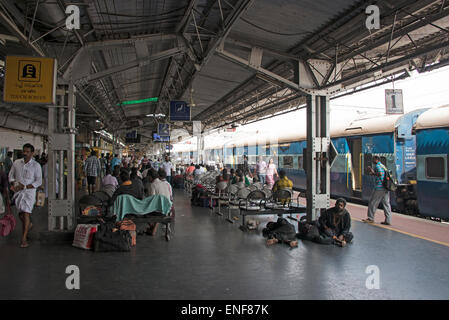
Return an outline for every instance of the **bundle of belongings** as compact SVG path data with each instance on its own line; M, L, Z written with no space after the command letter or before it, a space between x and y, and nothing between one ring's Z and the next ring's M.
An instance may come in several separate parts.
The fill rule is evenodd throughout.
M78 224L75 233L73 246L85 249L92 249L99 252L120 251L130 251L131 247L136 245L136 240L137 230L136 225L131 219L132 216L143 216L148 215L166 217L171 211L172 207L172 203L166 196L158 195L148 197L142 200L137 199L130 195L121 195L114 201L114 205L110 208L109 217L105 215L97 217L95 224ZM107 206L107 201L101 200L101 206ZM87 199L99 199L98 195L95 197L85 198Z
M130 251L131 247L136 245L136 226L133 221L129 219L125 219L119 222L115 222L106 218L106 220L100 219L98 224L78 224L75 231L74 240L72 246L88 250L93 250L98 252L121 251Z
M93 193L89 195L84 196L79 200L80 212L81 216L91 216L89 217L106 216L108 213L108 203L112 196L115 190L115 186L111 185L105 185L102 190Z
M206 207L210 207L215 206L215 203L208 203L210 202L210 198L208 196L207 188L202 185L198 184L192 189L192 192L191 205L196 206Z

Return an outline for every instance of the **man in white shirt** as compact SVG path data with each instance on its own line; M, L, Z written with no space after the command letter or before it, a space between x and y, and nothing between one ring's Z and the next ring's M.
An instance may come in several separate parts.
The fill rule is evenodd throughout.
M170 161L168 156L165 157L165 162L162 163L161 168L164 169L164 170L166 174L166 179L169 184L171 184L172 181L171 176L171 172L173 168L173 166Z
M162 195L173 201L173 197L172 188L170 184L166 180L166 174L165 170L161 168L161 169L158 170L158 178L154 179L154 180L151 184L150 193L151 197L153 195Z
M149 192L150 196L157 195L161 195L166 197L172 201L173 203L173 197L172 188L170 184L166 180L166 173L164 169L160 168L158 171L158 178L154 179L152 183L151 182L150 190ZM158 223L154 223L156 224L150 225L150 227L147 231L148 234L155 235L156 232L158 227Z
M13 200L19 212L19 216L23 226L23 233L20 247L25 248L29 246L27 239L27 235L32 226L30 215L36 200L36 189L42 185L42 170L40 164L33 159L34 151L34 147L28 143L23 146L23 152L24 158L16 160L13 165L9 174L9 178L11 189L14 193Z

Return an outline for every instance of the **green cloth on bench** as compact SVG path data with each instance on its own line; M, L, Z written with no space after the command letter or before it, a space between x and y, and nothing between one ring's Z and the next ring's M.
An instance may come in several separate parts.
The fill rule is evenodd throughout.
M116 221L121 221L126 214L130 214L143 215L154 212L158 212L166 215L170 213L172 205L172 203L167 197L160 195L156 195L145 198L142 200L137 199L130 195L120 195L114 202L112 209L112 213L116 215Z

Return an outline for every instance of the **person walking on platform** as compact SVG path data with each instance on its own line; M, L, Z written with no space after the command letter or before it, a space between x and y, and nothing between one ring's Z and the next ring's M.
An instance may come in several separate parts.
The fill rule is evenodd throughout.
M266 183L270 189L272 188L275 182L274 179L274 175L279 176L277 170L276 171L276 166L272 158L270 158L269 163L266 170Z
M166 179L167 181L171 186L172 182L171 176L172 174L173 166L168 156L165 157L165 162L162 163L160 168L164 169L164 170L166 174Z
M266 181L266 175L267 165L262 156L259 156L258 161L256 165L255 171L254 175L258 177L259 182L261 182L263 186L264 185Z
M375 175L375 187L369 201L368 208L368 218L361 221L368 223L374 223L374 216L380 202L382 202L384 212L385 216L385 221L380 224L391 225L391 216L390 195L388 190L383 186L383 182L385 174L387 169L380 161L380 156L373 156L373 162L375 165L374 171L369 165L370 175Z
M28 143L23 146L23 152L24 158L16 160L13 165L9 174L9 181L11 185L11 189L14 193L13 200L19 212L19 217L22 222L23 227L23 231L21 243L21 247L25 248L29 246L27 239L27 236L32 227L31 216L32 210L36 200L36 189L42 185L42 169L39 163L33 159L34 150L34 146Z
M88 185L88 193L91 194L95 191L95 188L97 177L100 173L101 167L99 159L96 156L96 152L97 151L93 150L88 158L85 162L84 169L85 172L87 177Z

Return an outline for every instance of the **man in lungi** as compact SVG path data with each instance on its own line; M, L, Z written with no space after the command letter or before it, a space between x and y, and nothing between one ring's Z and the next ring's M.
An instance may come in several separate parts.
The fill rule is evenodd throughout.
M34 151L34 146L28 143L23 146L23 153L24 157L15 161L14 162L9 174L9 178L11 189L14 193L13 200L19 212L19 217L22 222L23 232L20 247L25 248L29 246L27 239L28 233L32 227L31 218L30 216L36 200L36 189L42 185L42 172L41 165L33 159Z

